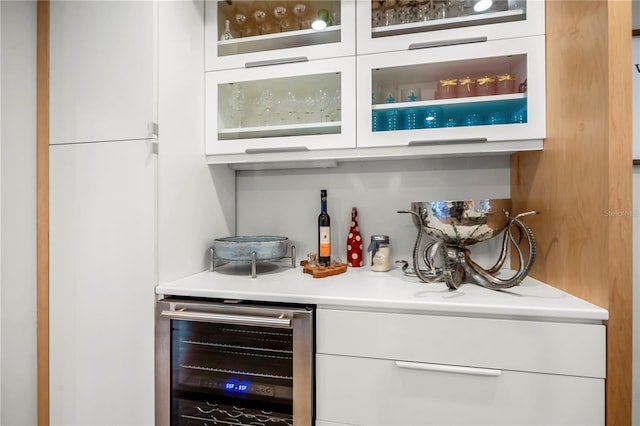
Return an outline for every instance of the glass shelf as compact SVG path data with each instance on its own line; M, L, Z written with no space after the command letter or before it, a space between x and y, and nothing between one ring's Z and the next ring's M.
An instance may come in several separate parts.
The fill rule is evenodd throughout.
M334 25L328 27L321 31L310 29L299 30L231 39L218 41L218 56L224 56L290 48L301 46L309 46L333 43L339 43L341 40L341 25Z
M479 96L460 98L442 99L421 101L378 104L372 105L372 110L380 110L411 107L415 108L424 107L430 107L435 106L442 107L458 105L462 104L469 105L480 103L507 101L512 101L524 99L526 102L526 93L516 93L514 94L483 96Z
M339 134L341 131L342 123L339 121L330 121L328 122L308 123L276 125L270 125L250 127L222 129L218 131L218 140L228 140L275 137L292 136L318 135L323 134Z
M420 22L373 27L371 32L373 38L416 33L428 31L433 31L479 25L492 24L517 21L526 19L526 9L514 9L505 11L486 13L480 13L471 15Z

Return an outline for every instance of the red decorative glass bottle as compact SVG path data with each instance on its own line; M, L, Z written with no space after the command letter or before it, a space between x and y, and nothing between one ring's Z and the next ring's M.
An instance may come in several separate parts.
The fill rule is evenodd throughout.
M358 223L357 211L356 207L352 207L352 213L351 224L347 240L347 265L353 267L360 267L364 265L362 254L363 254L363 244Z

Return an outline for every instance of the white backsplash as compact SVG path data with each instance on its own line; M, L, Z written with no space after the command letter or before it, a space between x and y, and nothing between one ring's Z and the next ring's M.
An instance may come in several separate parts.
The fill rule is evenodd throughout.
M372 234L385 234L390 236L393 259L410 259L417 234L410 215L397 213L398 210L409 209L412 201L450 200L510 197L510 165L508 156L483 156L479 157L441 158L342 163L337 168L251 171L238 171L236 181L237 201L237 235L278 235L288 237L296 247L299 259L306 258L307 253L317 250L317 218L320 211L320 189L328 189L328 211L331 217L332 231L332 255L346 262L346 241L353 206L358 208L360 230L366 247ZM498 255L500 241L496 239L473 248L474 260L486 266L492 265Z

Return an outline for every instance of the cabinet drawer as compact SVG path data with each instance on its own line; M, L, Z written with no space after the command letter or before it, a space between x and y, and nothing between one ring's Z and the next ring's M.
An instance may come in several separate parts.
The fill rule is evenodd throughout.
M327 421L369 426L432 425L604 425L604 379L599 379L497 370L490 371L489 375L476 375L474 370L449 372L421 370L421 366L432 367L425 364L417 364L416 369L398 367L397 361L318 354L316 360L317 418L319 422Z
M606 369L605 326L597 324L584 324L484 318L435 316L415 314L380 313L317 309L317 353L343 355L466 366L604 378Z

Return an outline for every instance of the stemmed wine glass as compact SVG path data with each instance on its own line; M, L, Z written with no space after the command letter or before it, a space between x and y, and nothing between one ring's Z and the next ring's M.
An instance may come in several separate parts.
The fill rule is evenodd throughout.
M288 91L285 96L283 100L283 105L287 113L287 117L286 122L289 124L293 124L299 122L299 117L297 116L299 103L296 96L292 91Z
M269 3L269 8L271 12L277 23L280 32L290 31L295 29L295 23L292 17L288 4L283 0L273 1Z
M320 114L320 122L325 121L325 115L330 103L330 99L329 95L327 91L323 89L318 89L315 96L318 110Z
M263 116L263 125L270 125L271 115L271 111L275 104L275 97L273 93L268 89L263 89L256 100L259 107L260 114Z
M243 90L235 83L232 88L231 93L228 99L228 104L230 108L233 121L233 125L236 129L242 127L242 117L246 102L245 101L245 95Z
M329 101L329 111L328 118L332 121L341 121L341 89L336 89L334 93L331 97Z
M307 29L311 28L311 22L309 18L311 10L310 2L307 0L295 0L291 2L291 10L298 24L299 29Z
M233 10L233 22L238 29L241 37L248 37L256 35L256 30L253 24L253 20L250 7L246 2L239 1Z
M309 123L311 123L315 122L313 115L315 113L316 103L316 98L312 95L308 95L304 97L305 115L305 121Z
M252 16L257 28L260 35L270 34L274 33L279 32L279 27L274 20L269 11L268 6L265 2L254 2L254 8L252 12Z

